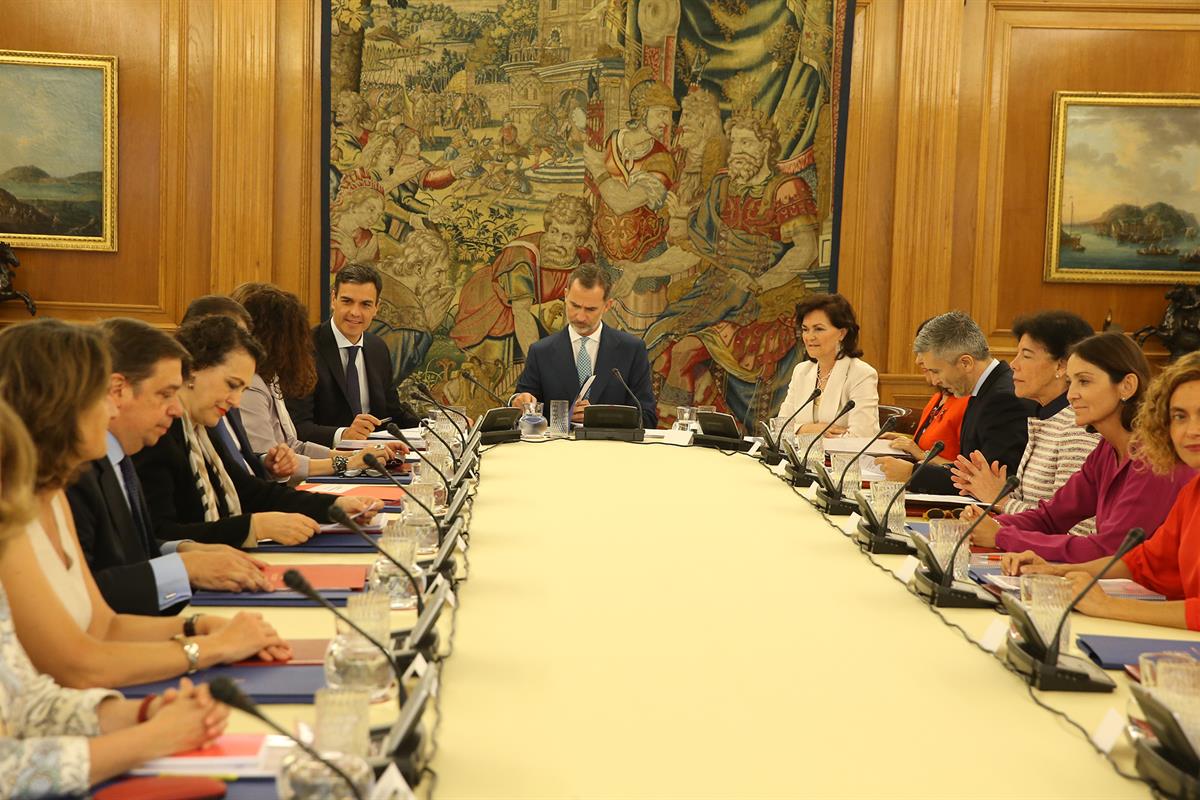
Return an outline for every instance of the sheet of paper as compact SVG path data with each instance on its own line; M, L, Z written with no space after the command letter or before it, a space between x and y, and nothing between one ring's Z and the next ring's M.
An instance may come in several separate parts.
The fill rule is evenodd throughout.
M912 579L920 563L916 556L908 555L905 559L895 573L900 580L906 583Z
M1120 736L1124 728L1125 720L1121 714L1114 708L1110 707L1091 737L1096 746L1106 754L1110 753Z
M577 403L586 397L595 380L596 375L592 374L586 380L580 390L574 402Z
M906 493L905 499L906 503L911 502L929 504L976 505L981 505L986 506L987 504L970 497L960 495L940 494L912 493Z
M980 640L980 644L991 653L995 653L1003 642L1007 633L1009 625L1007 618L1000 617L993 620Z
M866 446L870 437L829 437L822 439L822 446L826 452L841 452L856 453ZM907 454L891 446L890 442L885 440L876 440L866 451L866 455L881 456L906 457Z

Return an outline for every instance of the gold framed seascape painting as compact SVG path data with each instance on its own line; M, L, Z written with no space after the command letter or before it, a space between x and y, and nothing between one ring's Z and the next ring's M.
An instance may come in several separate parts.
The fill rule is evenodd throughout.
M1055 282L1164 283L1200 282L1200 95L1075 92L1055 92L1044 280Z
M16 247L78 250L115 251L117 247L116 219L117 199L117 102L115 57L0 50L0 97L5 98L4 114L0 115L0 239Z

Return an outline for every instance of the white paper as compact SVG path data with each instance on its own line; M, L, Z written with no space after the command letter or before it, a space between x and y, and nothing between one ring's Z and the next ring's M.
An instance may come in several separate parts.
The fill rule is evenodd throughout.
M822 439L822 444L825 451L831 453L836 452L855 453L863 449L871 437L827 437ZM866 451L866 455L879 456L906 457L907 454L891 446L890 442L886 440L876 440Z
M747 451L747 455L751 456L755 456L763 446L762 440L755 440L751 448Z
M1006 618L997 618L992 621L980 641L981 645L990 652L994 654L1003 642L1009 627L1009 623Z
M414 793L407 784L394 761L382 773L369 794L369 800L416 800Z
M423 677L428 666L428 663L421 653L417 653L410 663L403 675L405 680Z
M915 556L909 555L903 561L895 573L900 580L906 583L912 579L920 563Z
M1091 736L1093 743L1106 754L1110 753L1124 729L1125 721L1121 714L1114 708L1110 707L1102 720Z
M579 393L575 399L574 404L578 404L579 401L585 398L595 380L595 375L594 373L588 377L581 388Z
M979 501L972 497L959 495L943 494L910 493L905 494L905 503L912 502L931 504L978 505L985 506L989 504Z
M859 513L853 512L843 520L842 529L845 533L850 534L854 533L857 529L859 523L862 519Z

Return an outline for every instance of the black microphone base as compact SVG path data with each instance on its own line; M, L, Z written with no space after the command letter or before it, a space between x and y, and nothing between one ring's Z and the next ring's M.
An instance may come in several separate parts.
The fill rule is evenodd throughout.
M575 431L575 440L601 440L635 442L644 441L645 429L637 428L622 428L582 427Z
M935 607L944 608L992 608L999 604L999 600L993 597L987 599L971 589L963 589L953 585L945 586L934 580L926 567L922 566L913 574L913 585L918 595Z
M1134 740L1135 756L1135 769L1140 776L1152 782L1164 796L1184 800L1200 800L1200 781L1196 776L1189 774L1172 763L1167 756L1162 745L1144 737Z
M722 450L745 452L749 450L753 447L753 443L740 439L696 433L693 438L693 444L698 446L714 448Z
M849 501L842 497L836 497L823 488L818 488L816 496L815 504L818 509L830 516L847 516L858 511L857 502Z
M520 441L521 435L519 430L514 429L512 430L504 430L483 432L480 436L480 443L483 445L488 445L511 442Z
M1115 689L1115 682L1097 665L1089 659L1060 653L1057 664L1049 664L1034 656L1025 649L1021 639L1010 634L1007 641L1006 658L1009 664L1026 678L1027 683L1042 691L1111 692Z
M794 486L801 488L805 488L811 485L817 479L813 475L807 472L797 469L793 464L789 464L786 468L786 474L790 483Z
M777 466L783 459L783 455L779 452L775 450L764 448L760 453L761 460L766 464L770 466Z
M915 553L915 549L908 540L879 533L873 530L865 519L864 520L859 522L857 529L853 535L854 540L864 552L885 555L907 555Z

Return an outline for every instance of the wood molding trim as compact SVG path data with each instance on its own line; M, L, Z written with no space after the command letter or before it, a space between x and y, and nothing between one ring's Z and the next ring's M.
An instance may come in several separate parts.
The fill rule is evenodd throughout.
M211 233L212 246L209 291L225 293L247 280L269 281L273 278L272 261L273 242L276 39L276 3L239 0L216 0L213 5L214 20L212 212Z
M911 360L908 337L896 333L914 330L921 321L948 308L950 299L952 240L949 234L953 225L960 58L964 10L961 3L911 0L903 5L899 67L899 91L892 263L892 286L907 289L891 292L887 368L898 371Z

